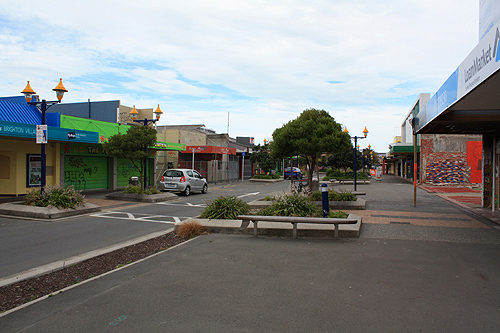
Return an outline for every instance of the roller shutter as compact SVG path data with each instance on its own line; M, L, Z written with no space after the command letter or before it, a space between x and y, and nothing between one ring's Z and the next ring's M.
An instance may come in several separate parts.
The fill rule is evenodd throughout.
M66 185L73 185L75 189L79 190L98 189L104 189L108 188L109 181L108 162L108 157L78 156L73 156L69 155L64 157L64 181Z

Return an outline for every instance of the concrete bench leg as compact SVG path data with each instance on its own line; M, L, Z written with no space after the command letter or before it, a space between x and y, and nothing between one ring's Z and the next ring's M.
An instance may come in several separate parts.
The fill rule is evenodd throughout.
M338 239L338 230L339 232L338 228L338 224L334 224L335 229L334 234L334 238L337 239Z
M297 237L297 223L293 223L292 221L293 229L293 238L296 239Z
M251 221L254 223L254 227L253 236L256 237L257 237L258 227L257 225L258 221Z

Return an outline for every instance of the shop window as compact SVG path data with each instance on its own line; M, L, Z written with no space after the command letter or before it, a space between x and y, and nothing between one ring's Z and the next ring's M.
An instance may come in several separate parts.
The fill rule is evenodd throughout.
M5 155L0 155L0 179L10 179L10 157Z

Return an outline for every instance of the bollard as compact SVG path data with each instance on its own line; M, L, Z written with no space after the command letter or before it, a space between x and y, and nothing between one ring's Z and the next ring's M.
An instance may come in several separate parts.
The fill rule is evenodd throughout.
M322 198L323 212L323 216L326 217L329 215L329 210L328 191L328 186L326 183L322 183L321 186Z

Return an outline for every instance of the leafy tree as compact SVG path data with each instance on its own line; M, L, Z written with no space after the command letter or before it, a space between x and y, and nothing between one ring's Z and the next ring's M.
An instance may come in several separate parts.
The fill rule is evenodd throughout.
M349 168L353 169L354 161L354 152L352 147L333 154L329 154L326 159L326 165L330 167L334 170L341 169L346 173Z
M352 146L350 138L348 134L343 132L340 124L336 122L332 116L325 110L307 109L302 112L296 119L289 122L273 132L273 141L271 144L271 152L273 157L282 158L298 155L305 159L309 171L308 176L310 187L312 187L312 171L314 170L318 160L322 153L334 153L346 150Z
M269 172L276 167L277 159L272 157L269 151L269 144L267 143L262 146L260 144L254 147L252 153L249 160L253 163L257 163L261 169L263 169L265 173Z
M364 149L363 150L363 155L365 156L366 164L367 165L372 167L370 168L375 168L380 162L378 155L377 153L370 148L366 148Z
M155 144L157 139L157 132L154 128L147 126L131 126L126 134L119 133L110 137L108 141L103 144L103 149L107 151L108 155L114 156L118 158L125 158L130 159L134 167L139 171L141 188L144 190L144 183L143 178L145 167L145 159L148 157L147 148Z

